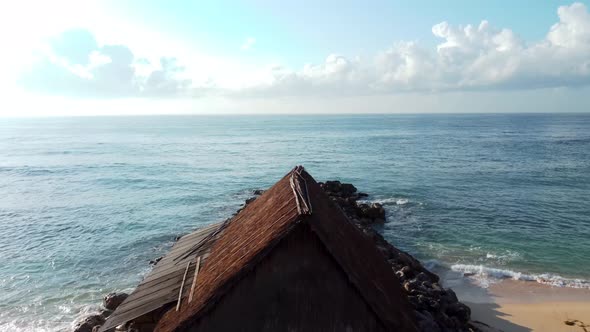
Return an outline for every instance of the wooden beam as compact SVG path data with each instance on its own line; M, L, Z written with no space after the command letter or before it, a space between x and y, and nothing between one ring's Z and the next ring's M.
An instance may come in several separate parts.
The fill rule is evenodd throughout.
M182 281L178 297L178 303L177 301L176 311L179 311L180 309L181 302L184 285L186 278L190 265L190 260L187 264Z
M197 259L194 275L192 284L189 296L189 301L188 299L189 304L192 300L193 298L194 291L196 287L197 278L200 267L201 257L200 255Z

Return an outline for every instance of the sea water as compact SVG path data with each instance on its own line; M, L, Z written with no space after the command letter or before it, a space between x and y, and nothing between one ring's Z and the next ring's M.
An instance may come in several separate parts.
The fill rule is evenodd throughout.
M228 218L254 190L272 185L295 165L302 164L317 180L336 179L354 184L362 191L370 193L369 200L383 203L387 210L389 221L378 229L397 246L412 253L428 264L478 276L484 283L507 277L568 287L587 287L590 276L590 115L517 114L513 115L377 115L355 116L179 116L0 119L0 331L53 331L67 328L77 316L97 309L103 295L111 291L130 291L149 270L149 260L165 254L176 237L200 226Z

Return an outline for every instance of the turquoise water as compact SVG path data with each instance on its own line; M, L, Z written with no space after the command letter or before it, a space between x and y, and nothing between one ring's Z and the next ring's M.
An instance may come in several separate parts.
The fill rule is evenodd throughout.
M373 115L369 116L313 116L125 117L21 119L0 119L0 331L53 331L66 327L82 313L96 309L102 295L113 290L131 290L149 269L148 261L165 253L176 236L204 224L222 220L234 212L253 189L269 187L296 164L302 164L317 180L336 179L353 183L360 189L373 195L368 199L385 203L390 221L381 228L388 240L426 261L460 271L474 271L487 278L509 276L581 287L590 276L590 115Z

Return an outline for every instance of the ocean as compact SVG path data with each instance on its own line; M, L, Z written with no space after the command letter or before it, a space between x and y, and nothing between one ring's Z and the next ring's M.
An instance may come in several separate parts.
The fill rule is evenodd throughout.
M456 115L236 116L173 116L0 119L0 331L58 331L68 327L77 316L97 309L103 295L112 291L130 291L150 269L148 261L164 254L177 237L199 226L227 219L255 189L271 186L295 165L303 165L318 181L334 179L352 183L361 191L371 194L367 199L385 204L389 220L378 229L395 245L415 255L430 267L474 274L482 286L509 277L565 287L590 287L590 115L568 114Z

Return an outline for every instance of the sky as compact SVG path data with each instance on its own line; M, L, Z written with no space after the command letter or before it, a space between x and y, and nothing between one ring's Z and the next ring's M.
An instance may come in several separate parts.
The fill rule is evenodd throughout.
M181 114L327 113L590 112L590 13L587 1L434 1L217 1L25 1L4 3L0 12L0 40L3 45L0 55L0 116Z

